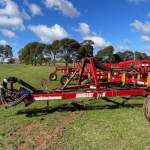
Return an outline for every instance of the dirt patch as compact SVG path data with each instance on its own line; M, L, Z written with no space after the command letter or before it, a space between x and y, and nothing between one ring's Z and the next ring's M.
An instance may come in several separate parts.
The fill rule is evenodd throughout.
M21 132L30 133L32 131L34 131L32 130L38 128L39 124L38 122L34 121L32 123L28 124L25 126L16 130L15 132Z
M55 143L53 143L55 138L61 136L62 136L63 131L66 126L73 122L76 117L77 113L78 112L71 112L70 114L65 117L60 119L59 121L58 119L58 126L56 126L53 130L53 131L51 135L51 140L49 140L48 145L49 146L51 146Z
M56 144L54 142L58 137L62 136L64 128L68 125L73 122L76 117L78 113L79 112L69 112L67 115L59 119L58 119L56 123L52 125L48 125L46 128L42 127L42 123L38 122L33 122L15 131L12 135L12 136L16 136L19 137L16 144L17 144L17 150L39 150L52 147L54 146L55 148ZM60 146L59 144L58 146Z

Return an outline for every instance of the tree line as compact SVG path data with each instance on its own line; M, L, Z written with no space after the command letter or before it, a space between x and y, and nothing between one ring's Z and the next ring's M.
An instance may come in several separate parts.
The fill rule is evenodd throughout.
M55 66L56 61L64 61L66 65L74 60L78 59L82 59L84 57L89 55L93 53L93 42L89 40L84 41L81 43L80 43L73 39L66 38L61 40L56 40L50 44L45 44L38 42L33 42L29 43L23 48L19 51L19 59L21 63L36 65L39 64L41 65L43 62L50 63L52 62Z
M150 55L149 57L146 53L136 51L134 52L130 50L120 51L119 51L115 53L115 51L113 47L114 46L109 46L104 48L100 50L99 50L95 56L96 59L100 61L107 62L118 63L116 62L131 60L135 59L137 60L150 59Z
M66 66L71 62L78 59L79 60L87 56L92 56L93 54L93 48L94 42L90 40L86 40L81 43L73 39L67 38L53 41L51 44L46 44L38 42L33 42L29 43L23 48L19 51L19 59L21 63L36 65L41 65L44 63L53 63L55 66L56 61L61 61L65 62ZM95 58L100 61L107 62L113 62L113 63L132 59L136 58L137 59L148 59L150 58L147 54L139 52L132 53L134 52L127 50L128 51L118 52L115 53L113 46L109 46L102 49L101 49L96 53Z

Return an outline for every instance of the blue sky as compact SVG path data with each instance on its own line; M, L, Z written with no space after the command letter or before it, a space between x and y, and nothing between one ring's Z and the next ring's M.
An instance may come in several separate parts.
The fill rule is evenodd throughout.
M91 1L85 0L22 0L0 0L0 43L3 44L9 43L8 44L12 45L15 55L17 55L17 52L29 42L34 41L40 41L46 43L50 43L57 39L61 39L67 37L74 38L79 41L82 41L86 39L92 39L95 43L95 52L99 49L111 44L115 47L116 51L122 51L128 49L145 52L150 54L150 0L93 0Z

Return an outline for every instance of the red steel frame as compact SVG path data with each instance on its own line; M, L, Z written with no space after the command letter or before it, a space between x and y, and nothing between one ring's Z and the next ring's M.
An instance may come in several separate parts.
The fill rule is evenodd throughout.
M135 88L127 89L108 89L104 88L104 86L109 85L115 85L119 83L121 83L121 81L107 82L100 82L98 77L97 76L97 69L95 65L95 61L93 57L87 57L89 58L84 58L82 61L82 67L80 68L78 68L77 72L79 72L79 79L76 86L70 86L66 85L62 88L54 90L52 93L46 94L32 94L32 96L27 99L29 99L34 101L47 100L53 100L57 99L58 100L69 99L88 98L97 98L104 97L123 96L146 96L150 94L150 90L146 90L146 86L140 86ZM90 70L92 73L92 77L94 81L94 83L93 84L89 84L81 85L82 76L83 76L85 69L87 69L88 68L92 70ZM141 63L147 63L149 64L148 68L150 65L150 61L143 60ZM71 89L74 90L80 89L82 91L76 91L70 92L66 91L69 89L70 91ZM124 64L128 63L127 64L135 62L135 61L129 61ZM133 81L129 81L127 82L131 82ZM137 61L136 62L140 62L138 61ZM122 64L121 62L120 64Z
M60 67L62 66L56 66L54 71L51 73L56 73L60 71L61 73L66 74L71 73L75 71L75 67L67 67L67 68L64 66Z
M70 100L84 98L99 98L104 97L123 96L146 96L150 95L150 89L145 85L139 86L141 85L136 85L134 88L134 81L130 81L132 86L130 89L124 88L119 88L119 89L112 86L120 87L120 86L122 83L122 81L120 80L116 81L102 82L100 81L97 75L97 69L100 69L100 67L95 64L96 62L94 58L92 57L87 57L82 60L82 64L81 68L77 68L77 69L68 81L63 87L51 90L50 91L38 90L35 88L31 87L33 88L30 89L36 89L35 91L39 91L34 93L29 96L23 98L27 101L33 102L35 101L54 100L61 100L66 99ZM84 72L88 70L85 69L89 69L89 70L91 74L91 79L93 79L93 82L90 84L86 84L82 85L81 83L83 79L81 78L84 76ZM79 75L79 79L77 83L77 85L71 86L68 85L76 74L77 72ZM12 93L13 95L13 82L9 81L10 85ZM29 86L27 88L32 86L26 84L24 81L24 87L25 85ZM5 84L9 82L4 80ZM125 82L125 84L129 84L129 80L128 82ZM111 87L106 87L106 86L110 86Z
M72 99L85 98L95 98L93 97L98 98L106 97L121 96L146 96L150 94L150 92L148 92L143 89L132 89L128 90L100 90L90 91L74 92L64 92L60 93L46 94L32 94L32 96L27 98L34 101L52 100L59 100L70 99L74 100Z

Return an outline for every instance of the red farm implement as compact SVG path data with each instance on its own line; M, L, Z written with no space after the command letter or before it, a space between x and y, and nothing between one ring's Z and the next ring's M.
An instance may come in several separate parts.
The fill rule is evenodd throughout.
M64 85L58 88L49 90L38 89L19 79L14 77L9 77L4 79L0 87L0 92L1 102L4 106L9 107L14 106L24 101L26 104L30 104L36 101L53 100L60 100L67 99L73 100L83 98L87 99L88 98L100 98L118 96L145 96L146 98L144 105L144 113L146 118L150 121L150 96L149 98L150 92L150 61L146 60L140 61L141 60L123 62L116 64L103 64L98 62L92 57L87 57L81 60L80 67L77 67L65 83ZM75 76L78 76L77 80L75 85L70 85ZM18 83L20 84L20 88L18 88ZM17 86L15 86L16 84L17 82Z
M57 73L60 72L63 74L67 74L66 75L73 73L75 71L75 67L70 67L60 66L56 66L53 72L49 74L49 80L52 81L56 81L57 79Z
M52 81L56 81L58 77L58 76L59 71L62 75L60 79L61 86L62 85L66 84L65 83L75 71L75 70L80 68L81 66L80 62L78 60L77 62L72 65L74 66L55 66L55 67L54 71L49 74L49 80ZM73 78L76 79L78 78Z

